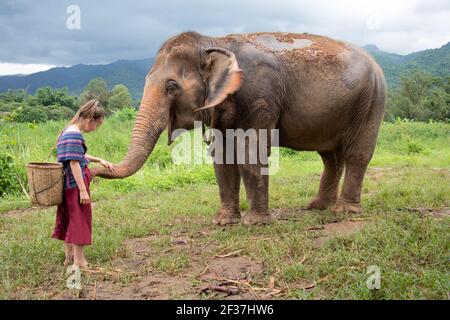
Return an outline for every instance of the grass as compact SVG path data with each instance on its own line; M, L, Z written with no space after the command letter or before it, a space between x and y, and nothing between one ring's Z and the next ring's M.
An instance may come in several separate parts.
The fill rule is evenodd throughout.
M446 124L399 123L383 125L375 155L370 166L364 183L362 201L365 212L356 219L368 221L362 229L347 236L328 237L319 248L314 244L319 233L310 228L337 221L347 221L355 218L344 215L337 217L327 210L303 212L292 220L279 220L267 227L245 227L241 225L224 228L212 227L211 219L219 204L218 191L211 165L175 166L170 163L170 149L166 144L166 137L162 135L154 153L141 171L128 179L113 181L100 180L93 185L94 206L94 245L87 248L87 255L92 264L111 267L113 259L133 255L124 249L123 241L157 234L157 240L150 243L152 258L138 270L143 274L158 272L170 275L186 274L197 264L204 266L210 258L224 250L228 252L239 250L241 256L264 263L264 271L253 279L259 284L267 284L271 276L275 278L277 287L288 288L283 298L308 299L447 299L450 286L448 255L450 251L448 210L450 190L450 126ZM22 194L8 194L0 200L0 299L19 298L46 299L45 289L64 290L64 270L60 267L63 256L61 243L50 239L54 221L54 208L20 212L13 214L6 212L30 207L26 199ZM322 166L320 159L315 153L296 153L281 149L282 158L279 172L271 178L270 193L270 208L296 211L307 204L317 190ZM62 123L51 122L38 126L16 125L0 130L19 166L30 161L43 161ZM132 119L110 118L99 131L86 136L91 153L117 162L126 151ZM215 244L210 251L206 250L198 257L186 252L170 251L172 237L183 233L199 247ZM372 291L366 287L367 267L377 265L381 272L381 289ZM315 283L314 288L306 291L295 284L304 280ZM420 208L429 208L434 211L447 210L447 216L439 218ZM243 187L241 193L241 209L248 210ZM133 280L125 276L121 281L125 285ZM200 231L206 234L200 238L195 237Z

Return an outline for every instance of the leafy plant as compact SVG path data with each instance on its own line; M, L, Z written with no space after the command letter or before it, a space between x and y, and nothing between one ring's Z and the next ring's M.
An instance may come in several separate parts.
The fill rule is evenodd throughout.
M3 150L0 150L0 197L6 194L19 194L21 190L21 186L19 180L19 179L23 178L23 174L14 161L14 158L10 154Z
M408 153L409 154L420 154L424 149L424 147L420 144L414 141L409 141L407 145Z

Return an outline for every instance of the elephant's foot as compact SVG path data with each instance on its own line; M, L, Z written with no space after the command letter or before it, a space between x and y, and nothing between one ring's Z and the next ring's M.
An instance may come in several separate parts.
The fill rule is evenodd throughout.
M354 203L341 199L339 199L334 207L333 206L332 212L335 214L343 212L349 213L358 214L362 213L362 208L360 204L361 203Z
M266 224L270 224L273 220L273 218L271 214L259 214L254 212L250 212L243 216L243 220L242 221L244 225L251 225Z
M239 223L241 219L240 212L233 211L229 211L222 209L220 209L216 214L214 218L213 219L213 223L217 225L222 226L231 224L235 224Z
M323 197L315 196L308 205L307 209L308 208L310 210L316 209L320 210L324 210L336 203L336 198L327 198Z

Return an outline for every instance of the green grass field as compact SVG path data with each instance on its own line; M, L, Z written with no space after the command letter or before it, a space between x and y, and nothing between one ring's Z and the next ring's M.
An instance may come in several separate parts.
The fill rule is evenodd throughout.
M278 218L271 226L247 227L240 225L223 228L213 226L211 220L219 205L219 195L211 165L176 166L172 164L166 134L161 137L156 148L142 169L135 175L124 180L97 180L92 187L94 206L94 244L87 249L87 260L99 267L97 271L82 275L83 291L74 293L65 288L62 244L50 238L55 218L55 208L44 209L32 208L25 195L19 191L4 195L0 200L0 299L105 298L175 298L216 299L226 296L204 286L214 285L231 290L229 298L328 299L448 299L450 288L449 266L450 124L397 122L383 124L376 152L368 170L363 188L362 202L364 214L356 216L334 216L330 211L308 211L303 209L317 190L322 169L321 160L316 153L299 153L281 149L280 171L270 179L270 207ZM44 161L63 123L50 122L40 125L4 125L0 130L3 151L11 155L17 167L22 169L26 162ZM85 136L91 154L116 162L125 154L133 122L131 113L123 112L105 121L99 131ZM378 266L381 277L380 289L369 289L366 283L368 266ZM244 213L248 208L244 190L241 186L241 206ZM26 186L22 171L16 176ZM219 266L228 266L229 270L222 270Z

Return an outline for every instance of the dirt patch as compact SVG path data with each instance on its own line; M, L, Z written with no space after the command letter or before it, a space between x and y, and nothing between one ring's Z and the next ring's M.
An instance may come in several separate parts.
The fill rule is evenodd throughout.
M258 278L264 270L263 263L251 260L249 258L241 256L234 256L236 257L216 258L210 262L197 279L201 281L201 285L198 291L209 298L215 298L239 300L259 299L262 296L255 292L254 285Z
M4 217L13 218L21 216L28 214L31 214L35 212L45 210L49 208L34 207L30 207L32 208L21 209L13 210L2 213L0 213L0 216ZM56 208L55 211L56 213Z
M340 221L342 222L332 223L326 224L322 226L310 228L310 231L319 232L319 236L313 240L313 246L316 248L321 247L325 242L327 240L333 237L339 236L342 237L347 237L355 233L360 230L366 225L368 224L368 221Z
M238 41L243 41L249 43L263 51L275 53L283 55L295 62L299 60L310 63L317 62L334 65L340 64L339 54L350 51L348 47L344 42L332 39L327 37L305 33L292 33L270 32L264 32L262 33L240 34L234 34L219 38L221 40L226 43ZM263 37L273 37L272 45L263 44L259 40ZM274 40L277 45L273 46ZM280 49L284 45L285 49Z
M85 280L88 284L77 294L66 290L49 298L58 300L73 299L93 300L127 300L134 299L163 300L175 298L182 299L199 299L201 294L210 298L217 297L231 299L255 299L255 293L251 294L251 281L263 271L263 264L244 257L232 257L228 258L215 258L206 266L194 263L187 271L174 275L161 273L138 275L128 283L124 283L113 277L106 278L102 275ZM134 267L137 273L139 268L139 263L130 264L130 260L126 264L127 268Z
M113 259L112 263L112 267L127 270L135 270L144 265L145 265L148 258L152 253L151 242L155 241L159 239L159 235L149 235L149 236L142 238L129 239L125 240L120 251L116 258Z
M253 261L245 257L239 257L221 258L215 258L207 267L207 271L198 278L203 281L220 280L252 280L256 276L260 274L263 270L263 266L261 262Z
M251 283L259 276L264 269L262 263L239 255L241 250L221 252L217 254L217 244L213 242L205 243L197 243L191 238L187 239L187 245L184 238L171 238L171 246L155 255L152 248L152 242L160 240L164 236L156 235L151 235L144 238L130 239L123 242L123 253L113 260L113 272L106 271L92 276L87 275L85 279L86 284L82 291L77 295L67 290L53 296L52 299L106 299L110 300L147 299L199 299L202 295L207 298L246 299L254 299L259 296L251 291ZM167 273L156 271L150 267L152 262L164 255L174 255L185 250L189 250L189 266L174 273ZM120 280L124 276L130 277L127 281Z
M432 168L433 171L437 171L438 174L443 177L450 177L450 170L449 170L445 168Z
M116 284L109 282L104 282L97 286L95 298L100 300L107 299L145 299L166 300L172 297L181 297L184 299L190 299L195 298L195 290L191 287L189 279L182 276L170 276L162 274L154 275L142 276L136 281L130 284L117 286Z
M124 241L123 245L126 249L126 250L131 252L135 254L139 254L148 253L151 251L151 242L152 242L158 239L158 235L154 234L153 234L143 238L128 239Z
M376 167L372 167L367 170L366 175L369 179L377 181L382 179L386 176L385 175L387 169L386 168Z
M141 276L133 282L125 284L112 280L107 281L100 279L94 281L90 281L80 292L76 294L67 290L59 294L55 295L52 299L59 300L69 300L77 298L83 300L134 300L138 299L149 300L166 300L174 297L178 297L186 299L191 299L195 298L196 294L195 290L191 287L189 279L182 277L164 275L164 274L151 275Z
M46 207L32 206L34 207L13 210L4 212L2 214L0 211L0 217L16 218L36 213L37 212L42 212L47 210L51 210L52 211L56 214L57 207L55 206L50 207ZM92 208L94 208L96 204L94 202L91 203Z
M418 213L421 217L425 217L429 216L436 219L442 219L450 217L450 207L444 207L442 208L406 208L406 210L410 212L414 212Z

